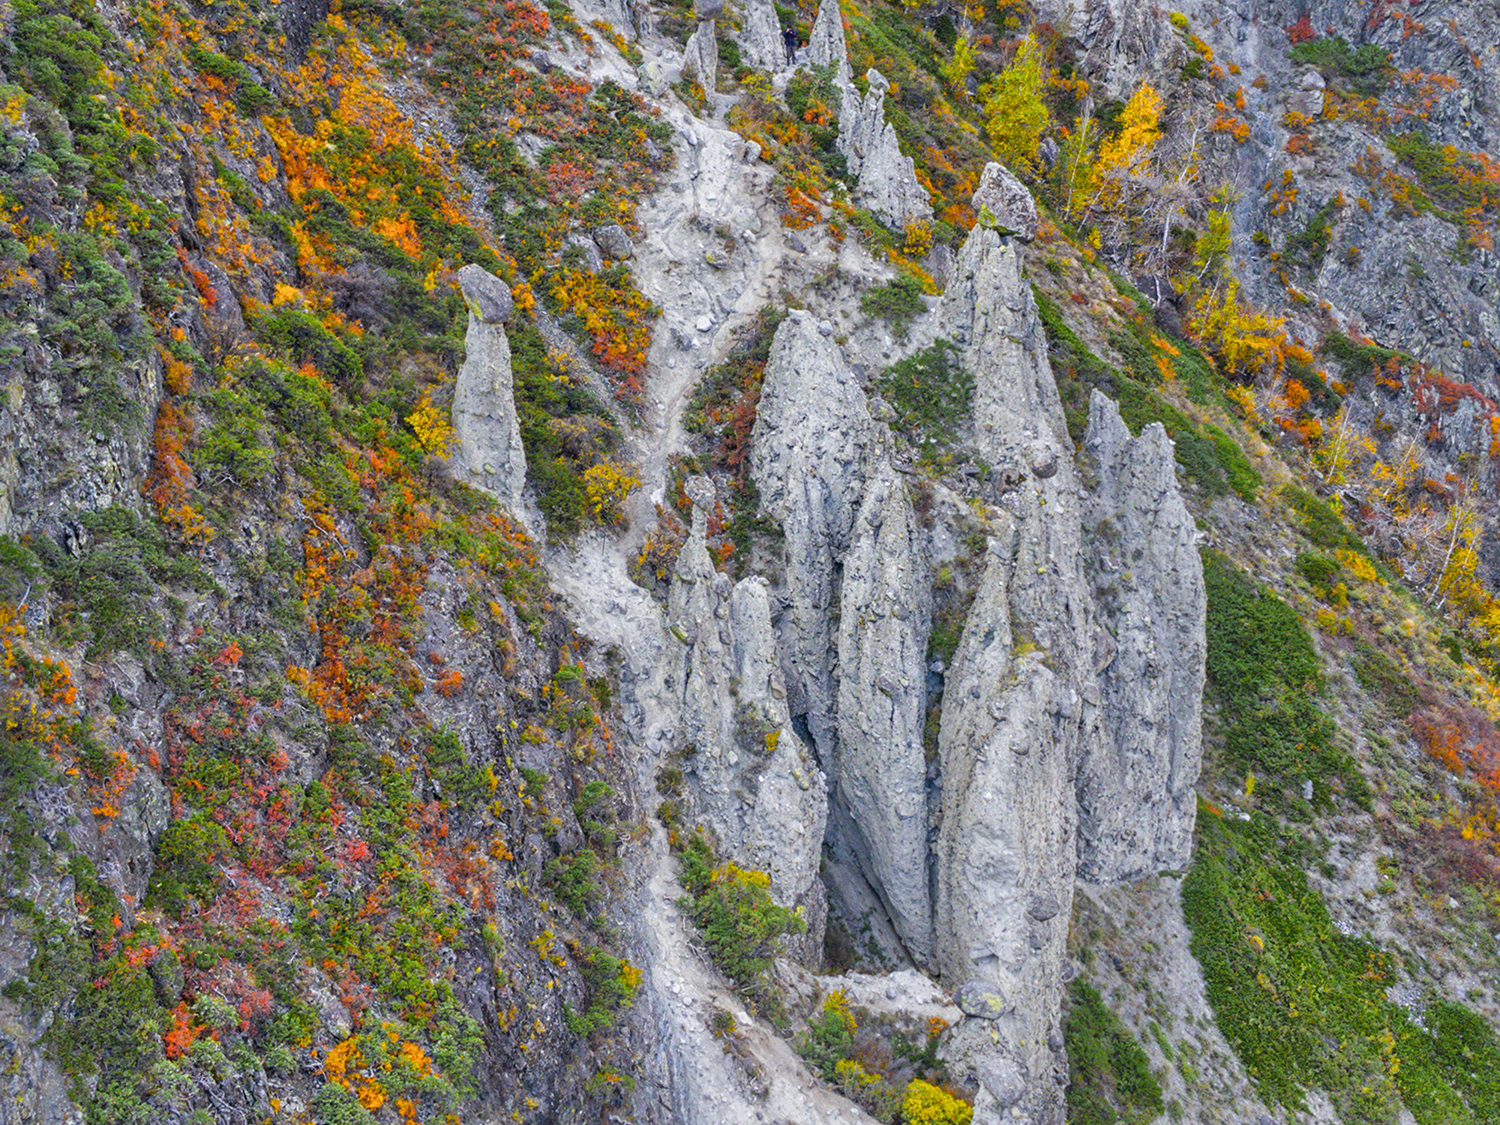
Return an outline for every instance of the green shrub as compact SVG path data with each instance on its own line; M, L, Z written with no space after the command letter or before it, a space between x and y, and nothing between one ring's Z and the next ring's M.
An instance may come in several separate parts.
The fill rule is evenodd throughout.
M579 1037L586 1037L595 1031L611 1028L617 1016L632 1004L641 979L641 972L627 962L599 949L590 949L579 959L579 967L587 988L588 1004L583 1013L566 1012L566 1019L570 1030Z
M1340 36L1315 38L1296 45L1290 51L1290 58L1295 63L1317 67L1327 80L1346 79L1349 87L1367 97L1378 95L1388 86L1395 73L1389 52L1375 44L1367 43L1354 48Z
M1428 1014L1435 1036L1416 1026L1403 1008L1387 999L1386 989L1396 978L1396 958L1364 941L1344 935L1334 926L1322 898L1308 886L1303 868L1313 860L1306 840L1259 813L1247 823L1232 822L1206 811L1200 813L1198 847L1183 888L1183 908L1218 1026L1235 1050L1262 1097L1293 1109L1303 1108L1305 1089L1326 1089L1344 1121L1394 1121L1399 1100L1422 1125L1462 1125L1493 1121L1500 1072L1494 1034L1483 1021L1457 1005L1437 1004Z
M1079 978L1069 985L1069 1004L1063 1027L1070 1073L1067 1095L1069 1125L1108 1125L1116 1121L1132 1125L1145 1125L1163 1112L1162 1090L1150 1071L1149 1062L1140 1045L1111 1010L1106 1007L1098 991Z
M798 1048L798 1053L829 1083L835 1082L837 1063L850 1057L853 1049L856 1022L842 991L836 991L824 1000L820 1016L809 1021L806 1038Z
M576 852L555 858L548 863L544 871L544 879L552 888L555 896L579 917L588 917L597 902L601 889L595 878L599 868L598 858L590 847L584 847Z
M1227 764L1288 783L1313 780L1316 805L1330 802L1329 778L1338 778L1348 799L1365 806L1369 800L1369 788L1350 756L1336 745L1334 723L1316 706L1324 685L1319 658L1297 614L1271 592L1250 579L1219 552L1204 551L1203 560L1208 602L1206 621L1208 682L1220 706Z
M355 1096L343 1087L331 1082L325 1082L314 1097L311 1107L320 1125L375 1125L375 1117L362 1106Z
M806 924L798 914L775 903L770 894L769 877L763 872L742 868L731 862L719 864L710 844L700 832L689 838L679 858L679 878L691 897L689 907L715 962L737 985L764 996L765 974L775 956L782 936L806 933Z
M973 376L959 361L957 350L947 340L939 340L928 348L890 367L877 381L878 388L897 415L899 424L922 452L923 458L930 461L950 448L970 423L975 382Z
M927 310L920 285L915 278L903 275L888 284L870 289L861 298L860 306L865 315L885 320L899 340L904 340L913 321Z
M186 907L189 895L206 904L213 899L221 885L218 861L232 854L230 842L223 829L204 812L188 818L174 821L157 841L155 851L156 860L147 891L147 903L179 916Z
M1312 543L1327 550L1349 550L1359 554L1369 555L1365 545L1349 528L1340 514L1329 504L1303 489L1292 485L1283 488L1280 495L1301 517L1302 529Z
M1331 588L1338 580L1342 570L1337 562L1320 555L1306 552L1298 555L1293 568L1318 591L1323 592Z

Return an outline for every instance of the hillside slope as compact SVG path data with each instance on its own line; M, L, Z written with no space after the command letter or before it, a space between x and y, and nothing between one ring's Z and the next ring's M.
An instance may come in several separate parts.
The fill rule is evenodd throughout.
M1292 3L914 5L423 0L422 4L9 0L0 7L0 415L0 628L6 644L0 986L1 1122L906 1121L1488 1122L1500 1119L1500 510L1500 319L1493 240L1500 194L1492 5Z

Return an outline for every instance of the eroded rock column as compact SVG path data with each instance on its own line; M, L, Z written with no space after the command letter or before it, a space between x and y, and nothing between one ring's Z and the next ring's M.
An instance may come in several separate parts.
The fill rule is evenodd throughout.
M926 764L923 743L926 703L926 652L930 628L930 581L905 483L884 454L877 455L844 560L838 640L839 668L837 705L839 757L835 805L836 831L851 847L866 878L882 900L893 925L913 960L922 967L931 966L933 930L927 839Z
M831 336L811 315L792 312L776 332L766 367L758 413L752 436L751 471L761 496L762 511L777 520L784 531L786 610L776 624L785 667L791 715L803 715L821 763L831 779L838 776L832 617L840 561L848 546L864 492L867 459L874 432L866 398Z
M1132 439L1114 402L1094 391L1084 449L1092 459L1099 481L1085 508L1086 556L1102 631L1099 655L1103 738L1086 750L1078 770L1079 876L1094 882L1116 882L1185 867L1190 857L1202 747L1201 708L1204 683L1206 597L1194 522L1179 493L1172 442L1156 422Z
M955 342L976 381L975 411L977 451L993 467L995 511L986 570L946 683L940 742L943 794L937 870L937 957L944 974L955 983L977 978L994 997L994 1045L987 1065L1014 1065L1021 1078L1015 1105L1038 1125L1062 1121L1060 1008L1062 968L1074 877L1076 822L1072 779L1085 744L1098 735L1098 691L1095 683L1093 606L1083 569L1079 490L1066 425L1030 287L1022 280L1017 239L992 227L976 227L964 246L939 312L939 333Z
M669 596L668 623L679 644L682 764L692 820L712 830L726 859L769 873L773 896L784 905L802 907L810 929L801 944L804 955L820 952L825 906L818 872L827 814L827 781L792 728L772 627L766 580L756 575L734 583L714 567L706 545L706 516L714 498L712 482L699 476L688 484L694 507L691 533L678 559Z
M526 462L514 402L510 349L503 325L513 314L513 304L508 285L476 264L464 266L457 275L469 313L465 344L465 358L457 375L452 410L458 449L453 461L456 470L468 483L497 497L508 510L517 511L525 484Z

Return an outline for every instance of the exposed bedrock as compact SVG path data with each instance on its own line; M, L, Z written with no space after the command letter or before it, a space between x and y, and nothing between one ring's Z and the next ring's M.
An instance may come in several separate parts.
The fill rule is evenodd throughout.
M776 624L786 676L790 713L804 718L821 763L831 780L838 776L832 612L840 566L860 509L874 428L866 398L829 331L807 312L792 312L776 332L767 364L752 442L751 468L764 513L779 521L785 536L784 595L788 604Z
M827 813L827 789L824 776L792 729L770 616L766 580L755 575L734 584L714 567L705 543L706 512L712 505L712 485L704 478L693 478L688 489L695 504L691 534L678 559L669 596L668 617L680 666L682 767L693 820L712 830L726 859L769 873L773 895L783 904L803 907L809 930L803 942L804 954L820 950L825 911L823 889L817 877Z
M780 24L773 0L744 0L739 39L742 63L755 69L772 72L786 68L786 55Z
M843 96L837 147L846 158L849 172L858 177L854 199L899 229L910 223L930 219L932 215L929 194L916 177L913 158L901 154L895 129L885 120L885 97L891 85L876 69L867 71L868 92L862 99L852 87L846 88Z
M1102 739L1087 746L1078 770L1079 876L1094 882L1116 882L1187 866L1196 810L1195 786L1201 761L1201 704L1204 682L1206 597L1193 520L1178 491L1172 442L1155 422L1132 439L1115 403L1095 390L1084 447L1099 478L1085 510L1086 559L1101 624L1099 683L1102 697Z
M837 701L839 766L835 789L835 835L849 843L866 878L881 899L893 925L913 960L920 966L931 966L933 930L928 862L926 779L923 734L926 706L926 655L931 613L929 577L906 485L886 456L877 456L844 561L838 637L839 673Z
M457 374L452 410L458 449L454 465L469 484L495 495L506 508L516 513L525 484L526 463L514 401L510 349L503 324L514 312L510 291L505 282L472 263L457 273L468 312L464 361Z
M945 975L956 983L978 977L1001 998L993 1056L1015 1062L1027 1084L1018 1106L1038 1123L1062 1121L1060 1012L1061 970L1074 880L1076 823L1072 777L1087 743L1099 737L1099 693L1094 674L1094 610L1083 567L1079 487L1066 426L1033 296L1022 278L1017 244L994 229L976 228L966 241L939 311L939 333L956 343L975 378L976 444L995 471L997 512L984 576L947 679L941 722L942 815L936 878L937 959Z
M838 0L821 0L807 45L807 58L813 66L835 66L834 81L836 89L843 91L851 87L851 72L847 55L847 48Z

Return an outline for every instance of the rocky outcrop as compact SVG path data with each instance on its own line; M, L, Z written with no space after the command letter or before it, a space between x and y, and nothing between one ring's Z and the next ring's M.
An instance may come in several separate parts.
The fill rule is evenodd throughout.
M724 855L743 866L768 872L774 897L784 904L802 907L810 928L803 945L812 952L820 948L824 913L822 888L817 877L827 813L825 778L792 728L772 627L766 580L754 575L734 584L714 567L705 542L707 512L713 501L712 483L695 477L689 486L694 505L692 530L677 562L669 598L668 621L679 647L683 767L692 820L712 830Z
M1036 1123L1061 1122L1061 973L1074 876L1076 825L1072 782L1075 765L1098 730L1098 693L1094 678L1092 600L1084 578L1078 486L1062 408L1047 359L1046 340L1012 240L992 229L976 228L965 244L939 311L939 332L956 343L976 381L974 410L978 451L994 467L996 512L984 576L947 679L941 722L942 815L936 877L937 959L946 976L958 982L978 977L999 997L1003 1013L992 1021L994 1057L1015 1063L1027 1086L1020 1104Z
M812 65L819 67L832 65L835 69L834 76L835 88L841 91L851 88L852 76L848 60L846 43L838 0L821 0L807 46L807 58Z
M1038 225L1038 214L1034 198L1024 184L1000 163L991 162L984 169L980 183L973 197L973 204L980 226L1029 242L1035 238Z
M517 511L525 484L526 464L514 402L510 350L503 324L514 312L510 292L504 282L473 263L457 273L469 314L464 359L457 376L452 409L457 448L455 467L469 484L496 496L509 510Z
M716 90L717 72L717 49L715 19L702 19L684 47L682 74L684 80L691 78L699 82L706 94L711 94Z
M831 620L840 559L848 546L864 491L867 455L875 431L865 396L831 336L831 329L800 310L789 315L775 335L766 368L752 441L751 472L760 493L762 512L777 520L785 535L785 583L788 606L776 624L785 666L791 715L804 717L822 765L831 778L838 775L837 740L833 717L834 693Z
M841 820L835 831L852 849L868 882L880 897L898 935L916 964L930 966L932 955L932 920L927 841L926 765L923 742L926 701L926 653L930 622L929 581L913 512L904 481L884 456L878 458L854 526L851 544L844 558L839 624L838 769L834 815Z
M1206 597L1193 520L1178 491L1172 445L1161 425L1153 423L1132 439L1115 403L1094 391L1084 448L1092 459L1099 482L1086 507L1087 558L1101 629L1099 680L1102 698L1102 739L1088 746L1078 770L1079 875L1095 882L1122 881L1187 866L1197 805L1194 787L1201 760L1201 705L1204 683Z
M773 0L745 0L742 7L739 43L742 61L746 65L759 70L773 72L786 68L786 54L779 21Z
M912 222L930 219L932 215L929 194L916 178L913 158L901 154L895 129L885 121L885 96L890 84L876 69L867 71L868 93L861 100L852 87L846 88L843 97L837 146L846 159L849 172L858 177L854 199L898 229Z

